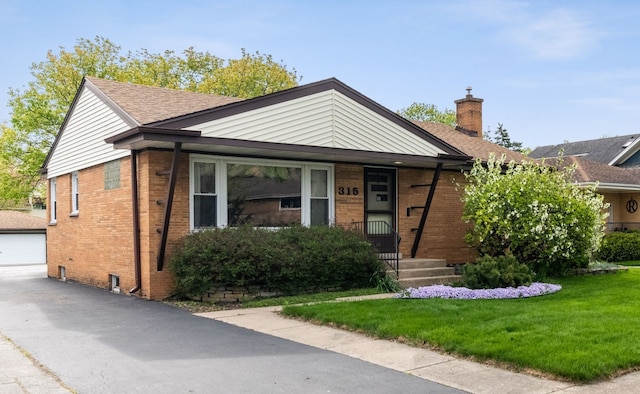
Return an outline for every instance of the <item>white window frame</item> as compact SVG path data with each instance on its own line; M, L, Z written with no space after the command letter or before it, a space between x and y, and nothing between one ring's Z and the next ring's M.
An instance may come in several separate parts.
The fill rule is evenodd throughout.
M78 177L79 179L78 171L71 172L71 204L72 210L71 215L77 215L79 212L79 188L78 181L79 183Z
M49 181L49 191L50 197L49 195L50 202L49 204L50 208L50 223L55 224L57 221L57 201L56 178L52 177Z
M190 230L199 230L204 228L195 228L194 220L195 218L195 209L194 202L195 188L194 167L196 162L201 163L213 163L215 166L215 194L217 197L216 215L217 219L216 227L220 227L220 222L223 214L226 219L226 205L227 203L225 194L224 199L224 204L221 203L222 194L221 193L221 183L222 173L226 174L226 164L224 164L224 173L222 168L223 164L218 159L205 155L190 155L189 174L189 202Z
M190 228L193 232L201 229L194 227L194 192L195 188L194 167L196 162L214 163L216 170L217 222L217 227L223 228L228 226L227 207L228 201L227 178L227 164L233 164L301 168L301 224L309 227L311 219L310 201L311 197L311 170L327 170L328 215L329 226L335 223L334 169L334 165L329 163L316 163L280 160L228 157L198 154L191 154L189 170L189 192Z

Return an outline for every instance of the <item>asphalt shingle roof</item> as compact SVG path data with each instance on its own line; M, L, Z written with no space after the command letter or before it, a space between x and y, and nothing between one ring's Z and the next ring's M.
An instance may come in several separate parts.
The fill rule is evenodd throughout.
M613 166L580 157L572 156L565 156L560 167L576 164L577 166L574 176L574 181L582 183L589 182L593 182L610 183L624 185L637 185L640 178L640 168L625 168ZM557 163L557 159L551 159L546 162L553 165Z
M444 124L431 122L413 122L429 133L442 140L475 159L479 158L484 161L488 160L490 154L493 153L498 157L504 154L506 158L506 162L513 160L520 163L523 160L527 160L527 157L520 153L508 149L479 137L471 136L459 131L452 127Z
M239 98L192 92L149 86L119 82L92 77L85 77L85 79L96 87L110 99L137 121L140 125L144 125L228 104L244 100Z
M630 135L620 136L605 138L574 142L569 142L561 144L544 146L538 147L531 152L529 156L533 158L556 158L562 149L564 156L580 156L592 161L608 164L625 149L625 145L634 140L640 137L640 133Z
M28 214L23 212L4 210L0 210L0 230L42 230L46 229L47 223L46 219Z

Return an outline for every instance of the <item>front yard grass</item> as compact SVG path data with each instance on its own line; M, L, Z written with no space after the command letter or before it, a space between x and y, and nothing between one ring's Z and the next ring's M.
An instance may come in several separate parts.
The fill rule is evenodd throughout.
M640 368L640 269L632 269L626 272L565 278L549 282L561 284L564 289L557 293L535 298L498 300L404 299L392 299L285 306L283 313L289 316L347 328L385 339L398 339L413 345L428 347L480 361L490 362L519 371L527 371L560 379L584 382L613 377Z

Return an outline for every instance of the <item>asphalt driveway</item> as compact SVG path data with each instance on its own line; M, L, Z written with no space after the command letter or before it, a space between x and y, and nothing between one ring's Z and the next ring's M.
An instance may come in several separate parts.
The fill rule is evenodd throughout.
M116 294L74 283L67 283L45 278L44 267L25 266L0 268L0 332L26 351L56 375L68 386L80 393L218 393L290 393L294 392L315 393L461 393L458 390L342 355L197 316L164 304Z

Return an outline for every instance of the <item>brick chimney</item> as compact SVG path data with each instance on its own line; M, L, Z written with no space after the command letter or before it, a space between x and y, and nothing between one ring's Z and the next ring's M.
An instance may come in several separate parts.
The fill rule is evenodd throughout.
M475 98L471 93L472 87L466 87L467 93L465 98L456 100L454 101L456 105L456 121L457 125L456 129L466 134L482 138L482 103L484 100L480 98Z

